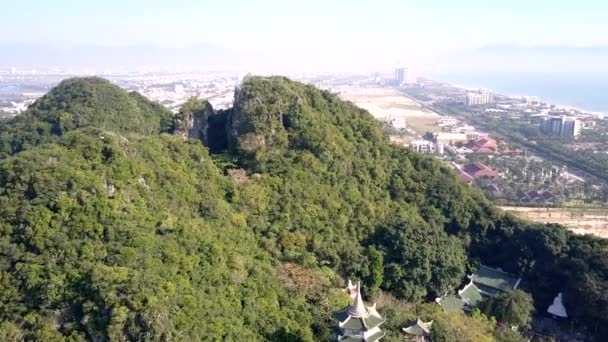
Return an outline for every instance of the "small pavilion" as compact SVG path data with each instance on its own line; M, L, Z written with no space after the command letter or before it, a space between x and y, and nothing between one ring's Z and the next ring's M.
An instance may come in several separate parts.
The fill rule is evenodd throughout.
M354 292L354 298L352 304L334 313L333 316L337 323L335 337L335 341L350 342L368 342L377 341L385 336L385 332L379 328L386 320L377 312L375 304L371 306L365 306L361 293L360 282L356 285L356 290L349 281L348 293Z
M431 329L433 321L428 322L424 322L418 318L415 323L406 328L402 328L403 332L413 337L414 342L425 342L427 337L431 336Z

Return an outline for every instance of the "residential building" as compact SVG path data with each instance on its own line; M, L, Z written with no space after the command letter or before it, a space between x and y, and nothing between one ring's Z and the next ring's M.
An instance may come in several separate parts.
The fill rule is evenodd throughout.
M484 164L479 161L474 162L466 164L460 167L460 171L461 177L466 181L470 179L476 180L480 178L494 178L498 177L499 173L497 171L493 170Z
M481 89L479 92L482 98L483 105L484 104L489 104L494 103L494 93L492 90L486 89Z
M580 120L574 118L570 118L566 120L563 123L561 135L563 136L572 137L576 137L580 135L582 127L582 124Z
M484 104L483 103L482 97L480 94L474 93L468 93L466 96L465 100L465 104L469 106L480 105Z
M543 118L541 125L541 129L544 133L559 136L571 137L575 137L579 136L582 128L582 122L575 117L563 116L551 116Z
M407 68L406 68L400 67L402 68L396 68L395 71L394 83L399 86L400 85L405 84L407 80Z
M498 147L497 142L493 139L489 137L484 137L468 142L465 146L473 151L473 152L481 154L492 154L496 152Z
M556 204L559 200L559 198L549 191L536 191L534 190L526 192L520 190L513 196L513 200L519 203L527 203L550 204Z
M483 191L486 196L491 199L495 200L500 198L503 197L503 193L497 184L493 183L490 183L482 188Z
M411 142L410 147L419 153L444 155L444 148L443 144L425 140L416 140Z
M471 106L478 105L482 105L494 103L494 92L490 90L486 89L481 89L476 92L467 93L465 100L465 104Z
M440 118L437 122L437 125L441 127L450 126L454 126L458 124L459 122L460 121L455 118L450 116L446 117L444 117Z
M440 132L436 132L434 133L433 134L433 140L437 143L445 144L461 142L465 142L469 140L466 133L462 133Z

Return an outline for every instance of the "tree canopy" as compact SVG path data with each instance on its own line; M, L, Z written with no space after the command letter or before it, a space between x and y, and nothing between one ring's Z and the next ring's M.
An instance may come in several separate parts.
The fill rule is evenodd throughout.
M329 312L345 302L338 288L346 277L363 280L367 292L389 294L412 303L423 302L456 289L480 262L523 276L538 308L548 305L557 292L563 292L567 308L578 321L607 323L608 242L589 236L577 236L558 226L532 224L515 219L495 209L478 191L462 184L450 169L433 158L390 144L380 125L369 113L329 92L280 77L248 77L236 91L234 108L216 112L202 100L191 99L176 118L161 106L97 78L66 80L17 118L0 125L0 297L0 336L28 340L199 340L210 336L219 340L327 340L330 334ZM196 128L205 135L169 134L198 112ZM599 338L607 336L606 323L591 331ZM498 336L495 331L481 329L483 336ZM449 331L449 319L436 328Z
M64 80L45 95L36 101L23 113L6 122L0 123L0 157L16 153L34 146L49 142L69 131L86 127L93 127L116 132L135 132L143 134L157 134L163 131L168 132L170 128L171 112L160 104L151 101L136 92L129 93L104 79L96 77L84 77Z
M481 304L481 309L486 315L494 317L500 322L503 322L510 326L515 326L520 328L524 328L528 326L532 319L532 315L534 311L534 305L532 297L527 293L521 290L513 290L515 291L505 292L493 297L489 298Z

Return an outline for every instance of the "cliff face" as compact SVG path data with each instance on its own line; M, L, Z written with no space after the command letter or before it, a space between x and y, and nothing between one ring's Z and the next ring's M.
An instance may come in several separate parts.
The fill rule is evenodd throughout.
M177 116L176 129L175 134L190 139L196 139L201 140L204 144L208 144L208 140L209 118L214 115L214 111L211 105L208 101L204 101L195 98L191 98L181 108Z
M238 146L239 137L242 131L246 131L246 122L245 117L242 106L244 98L244 95L241 87L237 86L235 89L233 107L231 112L227 119L226 134L227 132L229 146L234 147Z
M227 121L228 142L231 149L249 154L266 151L270 149L285 148L288 144L287 138L288 134L284 120L289 113L294 112L301 101L300 97L291 88L292 82L282 77L275 77L269 78L265 81L258 77L245 78L242 85L235 89L234 105Z

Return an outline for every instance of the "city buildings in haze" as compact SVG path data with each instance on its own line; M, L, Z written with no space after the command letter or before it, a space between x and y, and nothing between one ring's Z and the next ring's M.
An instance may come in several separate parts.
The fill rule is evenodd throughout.
M471 106L478 105L482 105L494 103L494 92L490 90L486 89L481 89L481 90L467 94L465 100L465 104Z
M544 133L548 134L561 136L568 137L576 137L580 134L582 126L581 120L574 117L562 116L552 116L548 117L545 117L541 123L541 129Z
M407 80L407 68L400 67L395 69L395 75L394 82L397 86L405 84Z

